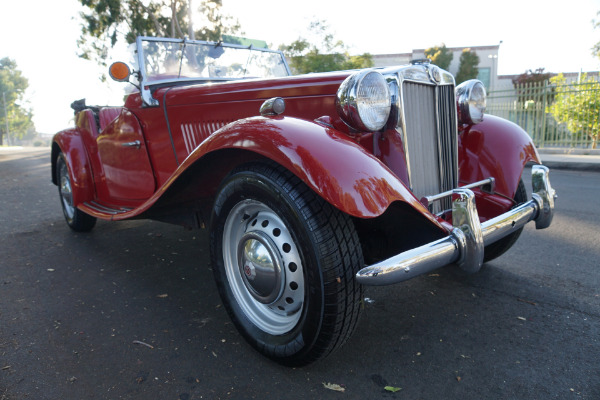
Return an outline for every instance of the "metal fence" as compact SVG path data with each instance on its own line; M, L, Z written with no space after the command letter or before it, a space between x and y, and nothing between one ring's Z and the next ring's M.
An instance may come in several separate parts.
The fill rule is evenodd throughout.
M514 89L488 92L487 103L487 113L507 119L519 125L529 133L537 147L588 148L596 148L600 126L600 82L596 79L585 78L573 83L568 83L560 77L548 81L534 84L527 84L515 85Z

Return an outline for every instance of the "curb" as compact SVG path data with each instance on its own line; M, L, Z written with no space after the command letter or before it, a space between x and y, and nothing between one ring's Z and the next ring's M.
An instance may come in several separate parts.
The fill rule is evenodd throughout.
M600 156L600 149L590 149L584 148L586 149L572 148L538 148L538 153L541 154L562 156Z
M581 171L596 172L600 172L600 163L591 163L583 161L546 161L542 160L543 165L544 165L551 169L570 170Z

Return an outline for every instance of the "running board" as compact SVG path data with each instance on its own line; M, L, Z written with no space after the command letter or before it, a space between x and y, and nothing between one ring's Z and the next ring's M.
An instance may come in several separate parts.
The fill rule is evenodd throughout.
M132 208L114 208L106 206L94 201L89 202L84 202L83 205L84 207L93 211L97 213L108 215L117 215L122 214L128 212L132 210Z

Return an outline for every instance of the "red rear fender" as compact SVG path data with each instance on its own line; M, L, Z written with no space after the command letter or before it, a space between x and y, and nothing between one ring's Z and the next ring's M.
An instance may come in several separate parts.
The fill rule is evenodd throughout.
M58 184L56 174L56 163L59 153L63 153L68 163L73 195L73 201L75 206L94 198L94 192L93 175L82 139L77 129L69 129L60 132L55 135L53 140L51 160L52 162L52 179L53 183Z

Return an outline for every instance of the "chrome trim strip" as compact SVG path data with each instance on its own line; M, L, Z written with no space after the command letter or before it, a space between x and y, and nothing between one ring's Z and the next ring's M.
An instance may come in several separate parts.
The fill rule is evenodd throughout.
M436 129L437 148L438 168L439 177L438 182L441 190L447 189L444 184L444 180L447 176L447 171L445 171L445 166L443 160L443 154L445 150L442 144L442 124L439 107L440 105L440 92L437 86L434 91L434 110ZM451 189L455 187L452 185Z
M409 181L409 188L411 192L414 190L413 185L413 176L410 158L410 152L408 146L408 138L406 122L405 113L403 105L405 102L404 96L403 83L401 79L399 79L399 114L400 132L405 156L406 160L407 170Z
M398 123L395 130L400 134L401 138L406 161L407 170L409 182L408 182L410 191L413 191L412 181L413 182L412 171L408 146L407 128L406 123L405 113L403 105L404 103L405 105L404 92L402 88L403 81L399 72L395 75L398 94L397 101ZM398 132L398 128L401 130Z
M187 153L191 153L193 146L191 143L191 139L190 138L191 134L188 132L186 124L181 124L180 127L182 134L182 138L183 138Z
M136 149L140 149L141 145L141 141L139 140L134 140L136 141L122 143L121 146L124 147L135 147Z
M493 192L495 185L495 178L491 177L486 179L462 186L458 189L471 189L484 186L489 185L489 189L483 189L489 192ZM450 191L443 192L438 194L429 196L425 196L421 201L423 202L425 200L427 206L433 202L452 195L454 191L450 189Z
M217 45L219 44L225 47L243 49L248 49L267 52L280 54L283 53L279 50L275 50L266 48L256 48L252 46L248 46L229 43L220 43L208 41L197 40L193 40L185 38L184 39L170 38L154 37L142 36L138 36L137 39L142 41L155 42L162 42L194 44L200 44Z
M188 123L188 130L189 130L191 134L191 138L193 142L193 149L194 149L200 145L199 126L197 129L198 123L195 128L194 124L190 123L189 125Z
M453 167L456 175L455 178L455 185L458 186L459 180L459 160L458 137L459 134L458 129L458 112L456 106L452 107L453 119L454 123L456 127L456 137L453 144L453 148L455 156L454 161L454 165ZM494 189L495 182L492 182L491 191L495 190ZM454 83L454 77L453 80Z
M388 259L362 269L355 276L359 283L367 285L386 285L401 282L449 264L456 263L467 272L476 272L483 265L484 247L516 231L532 220L536 221L536 229L548 228L552 219L556 192L550 185L548 168L540 165L532 166L532 187L534 192L531 200L493 219L480 224L474 201L474 194L469 188L454 189L452 207L454 228L449 235L441 239L401 253Z

